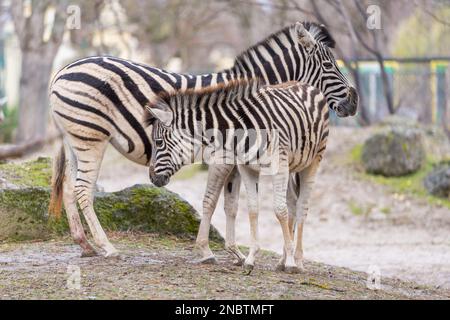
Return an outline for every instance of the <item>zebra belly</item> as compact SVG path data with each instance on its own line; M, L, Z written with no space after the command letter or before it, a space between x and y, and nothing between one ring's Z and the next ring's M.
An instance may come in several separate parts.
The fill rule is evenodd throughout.
M110 142L115 149L121 154L129 160L136 163L144 166L148 166L148 164L147 159L145 155L142 155L144 149L143 145L139 143L139 140L135 140L135 146L136 150L134 152L130 153L128 151L129 149L128 144L126 140L119 136L120 137L115 137L110 140ZM138 155L140 154L141 156Z

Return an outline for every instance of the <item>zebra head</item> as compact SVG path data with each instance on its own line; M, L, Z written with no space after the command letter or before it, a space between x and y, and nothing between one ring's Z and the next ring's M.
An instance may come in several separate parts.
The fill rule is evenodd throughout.
M298 37L298 41L305 57L304 70L301 74L299 81L305 82L321 90L325 96L329 107L334 110L339 117L346 117L356 115L359 98L356 90L345 76L341 72L331 49L335 47L335 41L327 30L325 26L307 22L303 23L297 22L295 25L295 33Z
M147 108L146 117L145 122L149 125L153 125L152 134L152 139L154 143L149 169L149 174L151 182L158 187L162 187L168 184L172 175L176 173L183 165L193 162L193 154L194 150L191 135L183 130L175 129L173 125L174 121L174 112L164 99L160 98L157 103Z

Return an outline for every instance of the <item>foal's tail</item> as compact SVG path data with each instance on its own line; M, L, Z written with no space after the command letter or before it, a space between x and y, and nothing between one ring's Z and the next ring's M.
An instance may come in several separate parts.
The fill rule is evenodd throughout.
M63 186L65 175L65 168L66 164L65 153L64 147L62 146L56 157L53 162L52 185L52 189L50 202L48 211L50 216L57 219L61 218L62 205L63 193Z

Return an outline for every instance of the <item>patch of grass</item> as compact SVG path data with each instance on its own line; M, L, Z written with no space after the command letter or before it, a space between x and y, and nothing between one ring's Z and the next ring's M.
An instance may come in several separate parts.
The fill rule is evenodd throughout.
M348 204L350 210L353 215L358 216L363 216L367 217L370 213L372 210L374 206L371 204L366 205L368 206L362 206L357 203L354 201L349 201Z
M353 163L358 163L361 161L363 148L363 144L358 144L351 150L350 154L350 158Z
M363 213L364 212L362 207L357 204L353 201L350 201L348 204L349 208L353 215L358 216L362 215Z
M19 165L15 163L8 163L0 164L0 172L2 177L13 184L24 187L48 187L51 182L51 162L50 158L39 158L35 161L26 162Z
M353 165L356 165L359 177L389 187L393 191L397 193L409 195L427 200L430 204L444 206L450 209L450 199L439 198L429 194L428 193L423 184L423 180L431 171L436 162L432 157L428 157L420 170L414 173L400 177L387 177L380 175L367 174L362 167L361 158L363 145L361 144L354 147L351 151L349 157Z
M384 208L380 208L382 209L380 210L383 214L388 215L391 213L391 208L387 207L382 207Z

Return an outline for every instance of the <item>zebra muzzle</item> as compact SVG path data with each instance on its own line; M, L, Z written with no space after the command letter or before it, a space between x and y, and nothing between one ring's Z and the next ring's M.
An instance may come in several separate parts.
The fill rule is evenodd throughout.
M337 115L340 117L344 117L353 116L356 114L359 100L359 97L357 92L355 88L350 88L348 92L347 97L338 104L337 109Z
M162 187L166 186L169 182L170 181L170 177L166 175L153 175L155 176L150 176L151 182L157 187Z

